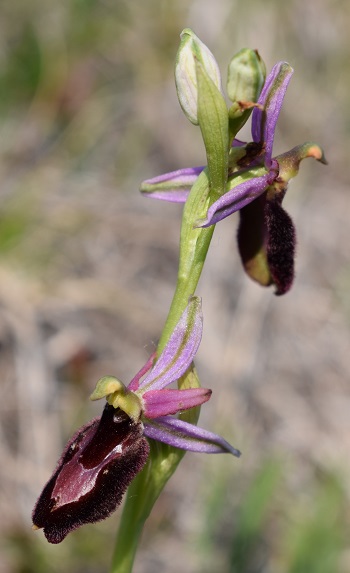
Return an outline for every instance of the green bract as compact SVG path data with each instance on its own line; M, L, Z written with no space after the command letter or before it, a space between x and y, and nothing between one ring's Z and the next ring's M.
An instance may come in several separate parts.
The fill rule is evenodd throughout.
M211 197L214 200L225 192L228 172L229 134L228 113L226 104L222 95L206 72L205 68L198 62L196 62L196 69L198 88L198 119L206 151Z

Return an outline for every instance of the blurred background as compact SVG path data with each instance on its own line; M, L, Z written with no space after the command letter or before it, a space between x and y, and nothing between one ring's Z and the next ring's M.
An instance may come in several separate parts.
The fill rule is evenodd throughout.
M99 377L112 373L127 383L153 351L166 317L176 279L181 206L142 199L138 190L141 181L159 173L206 162L200 132L183 116L174 90L173 68L181 30L190 26L217 56L224 82L230 57L244 46L258 49L269 69L279 60L287 60L295 69L279 122L274 150L276 154L310 139L324 146L329 166L306 160L297 179L292 182L284 203L295 222L298 234L297 276L292 292L281 298L253 283L243 274L236 248L237 215L218 225L198 293L203 297L205 328L197 365L203 386L213 388L213 397L203 410L199 424L222 434L244 453L241 459L188 453L158 501L145 530L134 573L210 573L346 573L350 572L349 509L350 399L349 375L350 357L350 191L349 187L350 121L350 3L346 0L200 0L66 0L2 0L0 7L0 361L1 380L0 427L0 573L101 573L108 570L120 511L101 524L84 526L58 546L49 546L41 532L31 532L31 509L70 434L100 412L102 405L87 400Z

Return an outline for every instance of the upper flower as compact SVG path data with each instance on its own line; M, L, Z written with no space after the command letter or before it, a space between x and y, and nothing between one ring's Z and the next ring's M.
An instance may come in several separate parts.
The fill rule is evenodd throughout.
M283 294L290 288L294 275L295 229L291 219L281 206L289 182L298 172L301 160L310 156L326 164L322 149L314 143L306 143L274 158L272 154L277 121L293 70L287 62L279 62L273 68L266 80L256 104L240 102L242 109L253 106L252 119L252 142L246 144L234 138L229 155L226 191L210 205L204 218L197 220L196 227L206 227L213 225L239 210L241 219L238 235L238 244L242 260L246 271L253 279L264 285L275 284L277 294ZM148 197L176 202L184 202L198 176L206 168L198 167L174 171L143 182L140 190Z
M43 528L48 542L59 543L71 531L85 523L98 521L107 517L120 503L123 495L131 481L147 462L149 446L145 436L185 450L206 453L230 453L238 457L241 453L219 436L184 421L170 416L179 412L204 403L211 397L211 390L202 388L170 389L165 387L180 379L191 365L200 343L202 332L201 303L199 297L192 297L158 360L153 355L127 387L114 377L108 376L101 379L91 397L93 400L108 397L102 416L80 429L68 443L53 475L46 485L33 511L33 523L35 528Z

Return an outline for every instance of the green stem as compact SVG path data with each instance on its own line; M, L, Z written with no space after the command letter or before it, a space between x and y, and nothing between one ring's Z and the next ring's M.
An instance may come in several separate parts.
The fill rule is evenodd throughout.
M111 573L131 573L139 542L142 532L144 522L140 521L131 523L133 515L130 509L130 504L125 503L121 521L122 524L119 528L114 552L112 562Z
M182 223L180 243L180 256L178 276L176 288L168 315L158 346L158 354L162 351L167 343L175 327L187 305L189 297L195 293L203 268L215 226L214 225L208 228L197 228L194 226L199 219L205 216L209 207L217 197L212 194L209 195L209 182L206 168L198 178L191 191L184 208Z
M204 259L199 265L198 261L192 274L188 277L183 278L179 276L176 288L168 315L158 346L158 354L162 351L167 343L173 331L188 303L189 297L195 293L198 282L200 278L204 263ZM210 227L207 231L204 246L207 252L214 231L214 227Z
M156 500L186 452L149 439L151 447L149 459L144 469L138 474L129 487L119 527L112 563L111 573L131 573L136 553L144 524L150 513ZM194 294L200 277L214 230L214 226L203 229L194 227L197 220L205 216L209 204L215 199L210 199L208 177L206 169L199 177L193 187L184 209L181 232L179 269L177 285L169 312L158 347L158 354L164 348L188 302L189 297ZM186 387L193 387L200 384L193 369L189 369L181 383ZM192 409L183 413L181 417L192 423L196 423L199 413L199 409Z
M129 487L123 510L112 561L111 573L131 573L138 546L145 522L149 516L152 509L163 488L177 467L185 452L149 439L151 449L148 461L142 472L138 474Z

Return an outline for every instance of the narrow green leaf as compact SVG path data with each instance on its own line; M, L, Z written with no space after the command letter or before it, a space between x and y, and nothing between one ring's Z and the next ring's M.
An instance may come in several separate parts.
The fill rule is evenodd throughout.
M221 93L208 75L200 62L196 60L196 72L198 87L198 118L206 151L210 186L210 196L217 198L225 192L228 173L229 129L228 110L224 99Z

